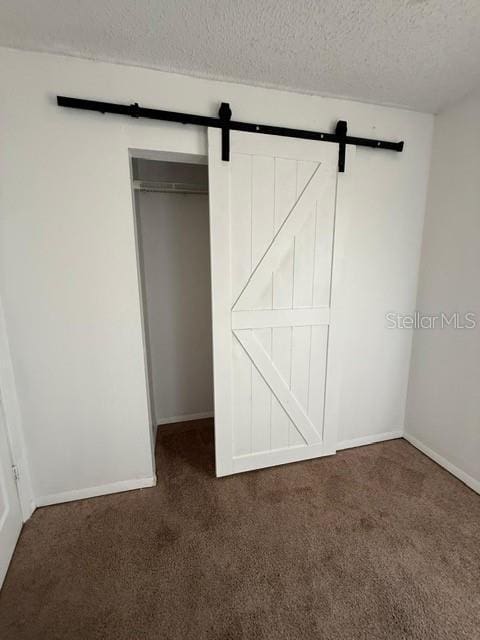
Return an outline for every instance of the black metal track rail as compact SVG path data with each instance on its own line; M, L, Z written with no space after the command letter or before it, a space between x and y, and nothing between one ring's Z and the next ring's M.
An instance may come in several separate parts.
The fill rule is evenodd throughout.
M317 140L339 144L339 172L344 171L345 163L345 145L352 145L401 152L404 145L403 141L397 142L380 140L347 135L347 123L339 120L334 133L321 132L270 125L250 123L231 120L231 112L229 103L222 103L219 110L219 117L211 117L165 110L141 107L136 103L129 105L82 99L61 96L57 96L57 102L58 106L127 116L137 118L145 118L222 129L222 160L229 161L229 134L230 130L304 139Z

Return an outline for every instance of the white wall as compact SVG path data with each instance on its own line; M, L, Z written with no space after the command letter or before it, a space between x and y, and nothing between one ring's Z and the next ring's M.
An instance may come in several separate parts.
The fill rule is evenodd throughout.
M345 306L348 318L344 358L340 441L371 437L403 427L411 335L385 329L385 312L414 307L433 118L429 115L366 104L197 79L150 70L5 49L0 51L0 143L1 222L0 291L3 301L36 496L44 499L78 489L93 492L88 488L151 478L152 468L129 167L128 148L169 150L206 155L206 134L200 128L61 109L55 105L56 94L131 103L214 115L221 101L230 101L235 119L331 131L337 119L348 119L350 134L406 141L404 154L358 149L355 173L357 205L352 217L345 269Z
M136 201L144 278L144 308L148 338L155 423L160 424L171 418L213 412L213 388L209 224L208 195L191 195L145 192L139 192Z
M417 306L420 312L427 314L476 312L478 325L474 330L457 330L450 328L432 330L417 330L414 336L406 421L408 437L480 492L480 197L479 167L480 163L480 91L436 117L431 171L424 234Z

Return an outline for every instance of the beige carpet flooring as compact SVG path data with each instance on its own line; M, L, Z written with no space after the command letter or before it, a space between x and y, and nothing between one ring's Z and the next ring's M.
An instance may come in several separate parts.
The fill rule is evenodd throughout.
M402 439L340 452L336 456L218 479L213 476L213 435L211 425L205 423L159 433L157 452L158 487L38 509L24 528L0 597L0 639L5 640L315 640L476 640L480 638L480 497Z

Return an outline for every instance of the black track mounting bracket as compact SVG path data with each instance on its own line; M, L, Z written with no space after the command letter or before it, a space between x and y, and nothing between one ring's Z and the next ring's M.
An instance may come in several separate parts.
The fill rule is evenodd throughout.
M229 103L222 102L218 113L220 121L221 127L222 153L222 160L228 162L230 159L230 130L229 126L232 114Z
M341 173L345 172L346 141L342 141L342 139L346 139L347 133L347 121L339 120L337 123L335 130L335 134L339 140L339 145L338 168L338 172Z

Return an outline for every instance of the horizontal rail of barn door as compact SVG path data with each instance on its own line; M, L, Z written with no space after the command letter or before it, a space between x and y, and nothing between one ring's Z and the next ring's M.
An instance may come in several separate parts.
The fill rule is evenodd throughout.
M335 132L331 133L236 121L231 119L232 112L228 103L222 103L220 107L218 117L211 117L165 110L141 107L138 103L129 105L61 96L57 96L57 104L62 107L72 108L127 116L135 118L145 118L207 127L220 128L222 132L222 160L229 161L230 153L230 147L229 132L233 130L254 133L296 138L316 140L339 144L339 161L338 168L340 172L344 172L345 162L345 151L346 145L352 145L399 152L403 151L404 141L395 142L352 136L347 135L347 122L342 120L338 121Z

